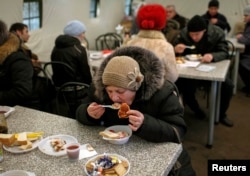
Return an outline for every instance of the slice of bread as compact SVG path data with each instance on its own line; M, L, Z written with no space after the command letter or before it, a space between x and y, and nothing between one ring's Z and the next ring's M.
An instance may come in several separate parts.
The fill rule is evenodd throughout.
M7 146L11 146L15 141L16 139L14 134L6 134L0 133L0 142L5 145Z
M28 140L26 145L23 145L19 146L20 149L25 150L32 148L32 142L29 141Z
M27 133L25 132L20 133L18 134L17 143L20 145L26 145L27 143Z
M103 131L102 131L98 134L106 138L115 139L119 139L120 137L121 136L117 133L112 132L107 130Z

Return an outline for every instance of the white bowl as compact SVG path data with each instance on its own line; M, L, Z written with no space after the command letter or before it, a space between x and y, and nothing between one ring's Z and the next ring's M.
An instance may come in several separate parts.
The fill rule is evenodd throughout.
M105 156L106 155L108 156L112 156L117 158L118 160L127 162L128 166L126 169L127 169L126 173L123 175L121 176L124 176L128 174L130 170L130 163L127 158L124 157L120 155L112 153L105 153ZM84 172L87 174L85 175L92 176L88 173L87 168L87 164L91 162L94 162L101 157L104 156L104 155L104 154L100 154L101 155L97 155L90 159L86 162L84 168Z
M7 117L14 111L15 111L15 108L7 106L0 106L0 110L2 114L4 111L4 116Z
M90 59L95 59L93 60L101 59L103 55L102 52L95 52L90 54Z
M12 170L8 171L4 173L3 172L3 176L29 176L28 172L21 170Z
M116 126L111 126L105 129L106 130L111 130L115 132L119 132L120 131L125 132L129 135L128 136L123 138L117 139L112 139L103 137L103 139L109 141L110 143L119 145L127 143L132 134L132 132L131 128L127 125L114 125Z

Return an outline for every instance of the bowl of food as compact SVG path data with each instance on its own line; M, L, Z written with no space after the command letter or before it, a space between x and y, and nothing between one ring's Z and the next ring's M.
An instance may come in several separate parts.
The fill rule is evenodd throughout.
M92 158L87 161L84 168L84 172L89 176L104 175L115 175L124 176L128 174L130 170L130 164L127 158L117 154L108 153L104 153L96 156Z
M186 55L186 58L191 61L197 61L201 60L202 56L201 54L188 54L190 55Z
M119 145L127 143L132 134L132 132L131 128L127 125L114 125L116 126L111 126L107 128L99 133L102 137L103 135L103 139L108 141L109 142L113 144L115 144Z

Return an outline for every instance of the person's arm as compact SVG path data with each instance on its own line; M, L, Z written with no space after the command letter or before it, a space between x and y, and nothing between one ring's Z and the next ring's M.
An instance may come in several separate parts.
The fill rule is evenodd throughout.
M15 60L10 64L10 68L11 78L10 76L12 86L9 90L1 91L0 94L0 104L5 105L13 106L22 103L22 102L30 99L32 94L32 84L33 70L31 62L28 58L24 58L24 55L23 57L15 58Z
M241 37L238 38L238 42L246 45L250 45L250 26L248 27L247 27L245 31L241 36Z
M148 104L149 108L156 108L158 113L155 117L148 114L144 114L144 122L140 128L135 134L146 140L154 142L179 142L178 136L181 138L181 140L186 132L186 126L183 117L184 111L183 107L179 101L179 99L174 92L173 86L167 85L163 86L165 87L159 91L150 101L151 103ZM178 134L177 135L174 129L175 128Z

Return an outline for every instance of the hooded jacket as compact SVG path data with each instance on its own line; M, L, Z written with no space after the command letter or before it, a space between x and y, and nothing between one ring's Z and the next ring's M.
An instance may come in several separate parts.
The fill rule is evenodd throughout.
M18 38L14 34L10 34L8 40L4 44L0 46L0 80L1 84L0 89L0 105L4 105L11 106L20 105L30 107L36 107L35 103L38 103L38 100L36 101L33 96L33 89L32 85L33 69L31 61L24 55L20 49L20 42Z
M175 45L179 44L180 43L190 46L195 45L195 49L189 50L191 49L185 49L183 55L192 54L201 54L203 55L207 53L211 53L213 56L213 62L217 62L222 60L229 59L228 54L228 45L225 39L225 37L224 33L219 27L214 25L208 22L207 26L208 26L205 33L203 37L198 43L194 43L189 35L186 27L182 30L178 39L176 40Z
M77 38L67 35L61 35L56 38L55 42L55 46L53 49L51 56L51 61L61 61L67 64L72 67L75 72L75 73L68 72L67 69L63 70L53 70L53 80L57 86L60 86L66 82L73 81L80 82L88 84L90 84L92 80L92 78L89 65L88 64L88 59L87 55L86 50L81 44L79 40Z
M155 30L140 30L138 34L133 38L123 45L126 46L136 46L144 48L149 50L153 52L162 62L165 68L165 79L174 82L177 80L179 73L178 75L176 60L174 50L172 45L168 42L167 42L165 37L161 31Z
M117 125L125 125L129 123L128 119L119 119L117 112L117 110L107 109L101 118L97 120L90 117L87 113L88 103L95 102L102 104L114 104L109 98L102 81L102 75L107 64L114 56L128 56L136 60L140 67L141 72L144 76L144 80L140 88L137 90L135 99L129 108L137 110L144 114L144 121L141 127L134 133L137 135L149 141L158 142L164 142L168 141L173 142L178 142L178 137L174 131L173 127L175 127L182 138L187 129L183 118L183 106L179 103L179 98L176 94L177 90L172 82L166 81L164 77L165 71L159 58L154 54L148 50L138 47L123 47L117 50L106 58L102 63L93 79L93 85L91 85L89 96L85 99L85 103L78 107L76 114L76 117L78 121L86 125L102 125L106 126Z

